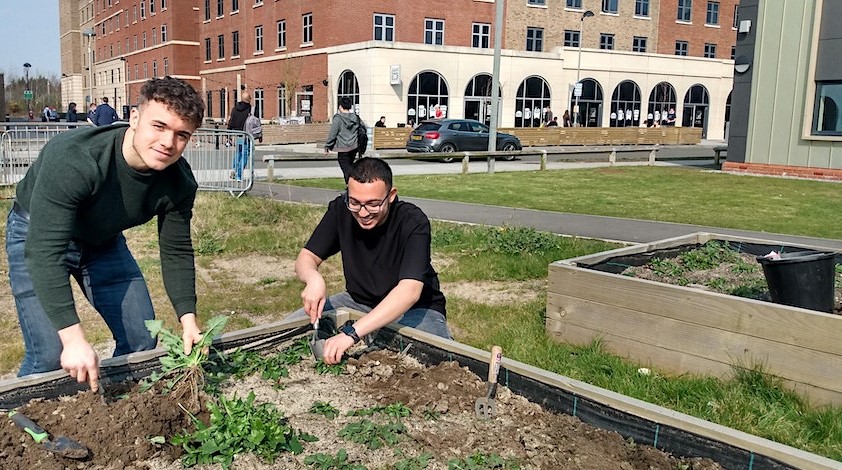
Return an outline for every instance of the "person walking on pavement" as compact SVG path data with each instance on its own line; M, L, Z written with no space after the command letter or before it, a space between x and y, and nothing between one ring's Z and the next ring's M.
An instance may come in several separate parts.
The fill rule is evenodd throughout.
M87 114L87 119L86 119L91 125L95 125L94 122L94 118L96 110L96 104L92 102L89 106L89 110Z
M102 102L96 109L94 113L93 122L95 126L104 126L109 125L118 120L119 118L115 110L108 103L108 97L103 97Z
M348 183L351 165L357 155L358 147L358 135L360 128L364 129L365 125L356 113L353 112L353 105L351 99L347 97L342 97L339 101L339 108L337 113L333 117L329 133L325 145L325 154L327 155L331 151L337 151L337 159L346 184Z
M346 307L367 313L354 323L347 323L340 329L341 333L327 340L324 349L324 361L329 364L337 364L345 351L365 336L393 322L449 339L451 335L446 322L446 299L441 291L438 276L431 264L431 232L429 219L420 208L408 202L398 200L390 167L383 159L366 157L351 164L347 191L329 203L327 211L298 256L295 265L295 273L306 286L301 294L303 307L287 317L293 319L309 317L311 323L322 317L323 312ZM323 261L338 253L342 256L346 291L328 297L324 278L318 271Z
M230 130L245 131L248 118L252 114L251 97L247 91L242 91L241 100L236 103L230 114L227 127ZM247 164L251 150L247 144L247 139L242 137L238 137L235 142L236 146L236 151L230 174L231 179L242 180L242 174Z
M144 278L126 243L122 231L145 223L157 216L161 269L164 285L182 327L185 355L202 338L197 323L194 254L191 238L191 219L198 184L182 154L194 131L202 124L204 102L189 83L169 77L149 80L141 87L138 107L131 110L128 125L90 127L60 134L49 140L16 189L16 198L7 218L6 237L9 277L24 341L25 356L17 376L63 369L80 383L88 381L93 391L98 389L99 357L85 337L74 302L70 281L71 275L111 330L116 343L115 356L157 347L144 322L156 316Z
M69 123L74 123L78 121L77 110L77 106L75 102L70 102L67 109L66 116L66 121Z

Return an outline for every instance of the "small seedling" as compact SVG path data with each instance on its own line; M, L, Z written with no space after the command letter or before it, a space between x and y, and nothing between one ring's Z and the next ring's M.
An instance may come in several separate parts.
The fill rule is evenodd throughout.
M398 402L383 406L378 406L356 410L348 411L347 416L371 416L377 414L384 414L391 417L398 418L409 416L412 412L411 409L402 403Z
M349 441L364 445L371 450L379 449L385 445L389 446L393 446L399 442L402 434L407 430L404 425L398 421L394 421L383 425L364 419L358 422L348 424L343 429L338 432L339 436Z
M358 464L353 464L348 461L348 455L346 449L340 449L335 456L319 453L308 456L304 459L304 464L322 470L367 470L365 466Z
M335 407L328 402L317 401L310 407L309 412L313 414L320 414L330 419L336 418L339 414L339 409Z
M485 454L478 451L464 459L455 459L448 461L448 470L477 470L500 469L519 469L520 465L514 460L510 460L504 459L497 454Z
M327 364L322 360L318 360L315 365L315 369L318 374L326 375L329 374L337 376L341 375L344 369L345 363L345 359L338 364L331 365Z
M437 421L441 419L442 413L432 409L425 409L422 413L423 419L427 421Z
M422 470L427 468L433 459L433 455L430 453L424 453L415 457L405 457L403 453L399 448L395 452L396 456L402 457L400 461L395 462L393 466L395 470Z

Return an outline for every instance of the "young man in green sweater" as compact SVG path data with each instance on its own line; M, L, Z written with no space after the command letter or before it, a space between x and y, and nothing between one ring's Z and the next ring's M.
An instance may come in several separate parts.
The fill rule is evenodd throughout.
M79 129L60 134L49 141L16 189L16 200L8 216L6 234L9 275L25 345L25 355L18 376L62 368L80 383L88 381L93 391L98 389L99 358L85 337L75 306L69 279L71 275L110 328L116 341L115 356L156 347L143 321L154 318L153 306L142 274L121 232L157 217L162 272L165 288L182 325L186 354L201 337L196 318L195 270L190 225L197 184L187 163L181 156L194 131L201 125L205 106L196 91L184 81L168 77L150 80L142 87L139 106L131 111L129 126L108 126Z

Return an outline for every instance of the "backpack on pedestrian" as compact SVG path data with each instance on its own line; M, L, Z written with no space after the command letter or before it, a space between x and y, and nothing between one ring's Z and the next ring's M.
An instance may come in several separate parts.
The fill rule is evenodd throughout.
M262 129L262 125L260 119L252 114L250 114L247 118L244 125L244 131L251 135L255 140L262 143L263 134Z

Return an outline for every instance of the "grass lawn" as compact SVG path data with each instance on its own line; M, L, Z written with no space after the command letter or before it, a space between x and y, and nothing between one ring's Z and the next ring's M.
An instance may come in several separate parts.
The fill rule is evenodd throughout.
M396 176L395 183L401 195L551 211L641 219L836 239L842 239L842 217L838 217L842 191L842 183L725 174L684 167L639 167L619 166L608 168L496 173L492 175L477 173L466 175ZM294 180L290 184L341 189L342 181L337 179Z

